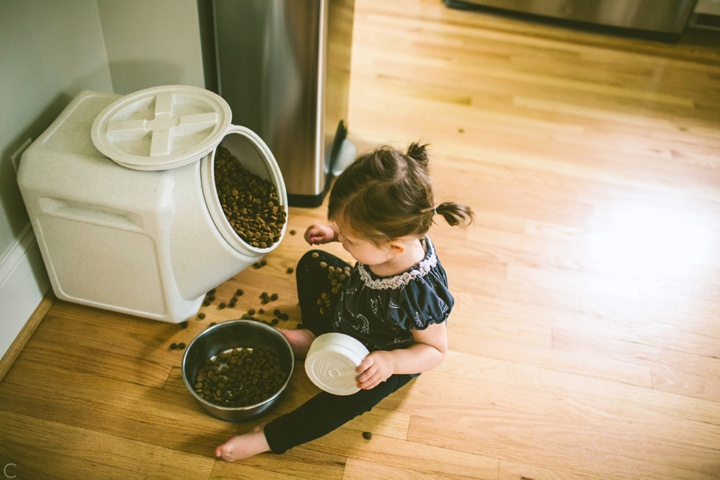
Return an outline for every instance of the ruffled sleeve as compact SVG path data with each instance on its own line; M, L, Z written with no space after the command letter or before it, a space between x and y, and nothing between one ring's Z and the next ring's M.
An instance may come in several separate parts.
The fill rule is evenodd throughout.
M389 310L391 319L403 330L407 331L416 330L424 330L431 324L438 324L446 321L454 304L454 299L448 289L444 270L440 268L434 268L423 277L413 279L403 288L393 291L391 295L397 297L391 300L398 308Z

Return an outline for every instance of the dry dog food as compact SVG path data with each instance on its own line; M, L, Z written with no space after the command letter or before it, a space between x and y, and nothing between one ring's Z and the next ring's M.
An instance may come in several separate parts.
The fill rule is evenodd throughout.
M264 348L238 348L226 351L206 360L205 365L199 371L195 379L194 388L195 392L206 400L219 406L232 407L244 407L257 404L269 398L279 391L287 378L287 374L283 369L277 356Z
M286 214L280 203L276 188L272 183L249 172L232 156L227 148L220 146L217 151L214 167L216 188L221 205L226 216L234 231L248 244L258 248L265 248L269 247L278 241L286 220Z

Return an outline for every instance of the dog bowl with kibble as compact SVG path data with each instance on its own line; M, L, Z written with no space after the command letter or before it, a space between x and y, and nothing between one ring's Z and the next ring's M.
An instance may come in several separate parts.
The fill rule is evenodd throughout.
M202 332L189 345L183 357L182 366L183 380L189 391L209 414L219 419L234 422L248 421L259 417L274 407L280 400L285 391L294 371L294 355L291 347L285 336L272 326L253 320L231 320L211 327ZM267 398L252 400L246 406L224 406L202 396L196 390L198 374L209 360L218 359L217 365L222 370L228 368L224 360L220 361L220 356L224 353L229 358L233 350L238 351L240 349L254 353L264 350L269 358L276 357L280 368L284 374L284 379L277 390L269 392ZM222 396L229 387L223 386L217 388ZM248 386L243 385L236 388L241 391Z

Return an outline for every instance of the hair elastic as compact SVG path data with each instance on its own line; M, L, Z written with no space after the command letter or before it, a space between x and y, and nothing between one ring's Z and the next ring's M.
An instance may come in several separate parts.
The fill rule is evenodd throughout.
M437 209L435 206L433 209L433 215L437 215Z

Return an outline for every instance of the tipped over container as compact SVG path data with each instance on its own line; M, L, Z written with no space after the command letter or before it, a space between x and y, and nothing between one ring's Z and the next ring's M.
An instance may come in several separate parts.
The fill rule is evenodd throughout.
M219 95L197 87L164 85L123 96L87 91L78 94L49 128L23 153L17 178L54 291L58 299L176 324L194 316L202 303L205 293L258 261L277 246L286 232L286 221L271 245L262 248L252 245L236 234L219 202L214 169L218 148L221 144L249 172L272 183L276 191L280 209L287 218L287 196L282 175L270 149L252 130L231 124L231 109Z

